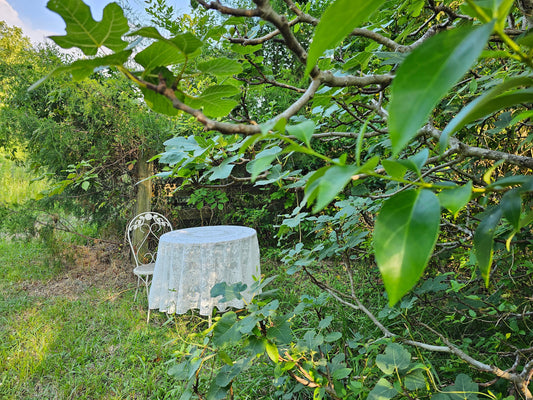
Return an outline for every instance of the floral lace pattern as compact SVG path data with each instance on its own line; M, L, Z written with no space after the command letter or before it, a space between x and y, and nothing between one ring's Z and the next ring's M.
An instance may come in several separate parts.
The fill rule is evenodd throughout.
M178 230L163 234L160 239L153 279L149 297L149 307L163 312L182 314L191 309L198 309L201 315L210 315L215 306L220 312L229 307L241 308L244 304L242 300L233 300L222 304L219 299L210 297L210 290L216 284L222 282L229 284L241 282L247 284L248 288L254 283L254 277L260 278L259 251L257 235L254 229L238 226L210 226ZM248 290L242 293L245 301L251 300L252 293Z

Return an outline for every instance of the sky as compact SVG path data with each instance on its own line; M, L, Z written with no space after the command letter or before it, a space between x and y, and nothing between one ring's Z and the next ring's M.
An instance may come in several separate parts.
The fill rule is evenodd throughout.
M65 24L60 16L46 8L47 0L0 0L0 20L4 21L10 26L17 26L23 29L25 35L29 37L34 42L41 42L47 40L46 37L52 35L65 35ZM90 6L94 19L98 21L101 19L103 9L107 4L112 2L112 0L84 0L84 2ZM189 8L190 0L168 0L168 4L174 6L176 10L185 11ZM143 13L145 3L144 0L129 0L128 3L136 12Z

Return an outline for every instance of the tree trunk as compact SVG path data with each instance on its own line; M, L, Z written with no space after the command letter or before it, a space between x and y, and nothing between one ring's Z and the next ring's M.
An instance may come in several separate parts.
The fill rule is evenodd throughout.
M136 165L136 184L137 190L136 197L136 201L134 209L135 211L134 215L137 215L141 213L151 211L152 185L152 179L146 179L153 175L153 168L152 164L147 162L150 157L143 152L138 159ZM139 243L142 238L143 233L135 230L133 239L135 243ZM134 263L133 255L132 253L132 260Z

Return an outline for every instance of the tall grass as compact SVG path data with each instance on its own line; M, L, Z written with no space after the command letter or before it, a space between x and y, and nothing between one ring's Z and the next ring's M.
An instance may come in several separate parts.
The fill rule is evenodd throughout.
M8 153L0 151L0 204L20 204L28 200L35 199L37 195L47 187L47 180L33 180L38 177L28 169L24 164L24 154L19 152L15 154L16 160L10 157Z

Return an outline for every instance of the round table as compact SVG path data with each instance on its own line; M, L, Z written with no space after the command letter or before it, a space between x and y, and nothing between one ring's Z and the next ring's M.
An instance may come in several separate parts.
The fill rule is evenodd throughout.
M256 230L247 227L224 225L189 228L172 231L162 235L159 242L153 277L149 295L149 309L158 309L163 312L182 314L191 309L198 309L201 315L211 315L213 308L217 307L219 311L223 311L228 307L242 308L244 304L243 300L232 300L221 304L220 298L212 298L210 294L211 289L216 283L225 282L229 284L244 282L249 288L242 293L245 301L250 301L253 295L249 289L256 279L260 279L259 250Z

